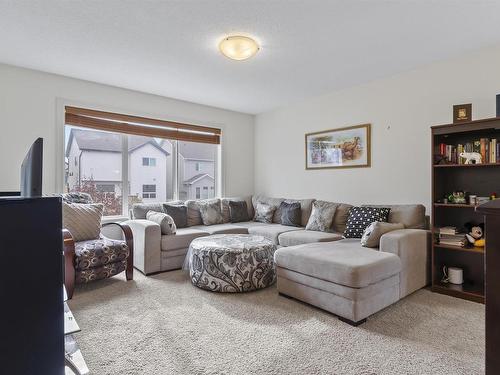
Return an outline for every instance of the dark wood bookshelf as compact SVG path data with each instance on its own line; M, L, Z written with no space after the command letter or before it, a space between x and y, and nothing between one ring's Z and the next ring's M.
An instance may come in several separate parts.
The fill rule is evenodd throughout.
M439 144L457 145L475 141L484 138L495 138L500 142L500 118L491 118L480 120L476 120L465 123L440 125L431 127L432 139L431 171L432 175L432 199L433 203L432 218L433 237L432 250L432 291L477 302L484 303L485 299L485 249L468 245L464 247L442 244L438 244L439 227L454 226L461 231L465 231L464 225L468 222L479 223L484 222L484 216L478 213L475 205L465 204L442 203L445 196L455 191L463 191L476 196L490 196L492 192L500 193L500 163L463 164L451 163L435 164L435 157L439 155ZM464 272L464 285L455 285L442 282L444 266L461 268Z

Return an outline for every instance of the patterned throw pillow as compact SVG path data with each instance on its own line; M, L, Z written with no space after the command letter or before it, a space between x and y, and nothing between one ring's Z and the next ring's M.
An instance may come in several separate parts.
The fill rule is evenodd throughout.
M212 199L214 200L199 201L199 208L202 220L204 225L212 225L219 224L223 223L223 220L221 208L221 203L219 199Z
M352 207L349 211L349 215L344 233L344 238L361 238L365 230L371 223L376 222L387 222L390 210L390 208L366 207Z
M301 227L301 214L302 216L301 208L301 204L298 202L282 202L280 206L281 216L281 224L283 225Z
M373 222L366 228L361 238L361 245L365 247L374 248L379 246L380 240L383 235L391 231L405 228L404 224L398 223Z
M172 217L175 223L177 228L183 228L187 227L187 207L184 205L177 205L171 204L165 203L167 204L163 204L164 211L170 216Z
M239 222L244 222L249 221L247 203L244 201L230 201L228 202L229 210L230 222L234 223Z
M148 211L146 215L146 219L154 222L160 225L162 235L170 235L176 233L176 225L173 218L170 215L159 212L153 211Z
M97 239L100 237L101 221L104 209L104 204L80 204L76 203L70 204L63 202L63 227L70 232L75 242Z
M338 205L335 203L324 201L317 200L313 202L311 214L305 229L315 231L330 232L336 209Z
M267 223L272 223L274 213L276 209L276 207L259 202L258 201L255 207L255 214L254 221L258 222Z

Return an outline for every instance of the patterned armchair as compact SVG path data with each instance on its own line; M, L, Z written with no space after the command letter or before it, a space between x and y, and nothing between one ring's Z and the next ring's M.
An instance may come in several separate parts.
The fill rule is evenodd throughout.
M121 230L123 240L118 240L109 238L100 233L99 238L81 241L75 241L73 237L68 229L63 229L64 249L65 284L67 292L68 298L71 299L74 291L75 283L86 283L111 277L125 271L127 280L133 280L133 238L131 229L128 225L119 223L106 223L101 227L115 226ZM64 202L69 203L79 203L88 204L92 203L92 199L88 194L80 193L69 193L62 196Z

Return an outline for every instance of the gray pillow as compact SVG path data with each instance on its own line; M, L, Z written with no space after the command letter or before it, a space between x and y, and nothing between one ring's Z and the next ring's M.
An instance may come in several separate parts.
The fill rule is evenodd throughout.
M330 232L333 230L331 229L333 220L337 206L337 204L331 202L316 200L318 201L313 202L311 215L309 219L305 229L308 230L326 232Z
M232 223L249 221L247 203L244 201L229 201L229 210L230 220Z
M76 203L70 204L63 202L63 227L70 232L75 242L98 239L100 237L101 221L104 209L104 204L80 204Z
M162 235L170 235L176 233L176 225L173 218L169 215L162 213L154 211L148 211L146 214L146 219L150 221L154 222L160 225Z
M221 203L219 199L215 199L213 200L208 200L199 202L199 208L201 217L204 225L212 225L219 224L223 223L223 220L221 208Z
M280 206L281 216L281 224L283 225L301 227L301 219L302 215L300 202L289 202L283 201Z
M255 208L255 212L254 221L258 222L267 223L272 223L273 221L273 217L275 210L276 212L276 208L277 207L266 204L259 202L257 202Z
M378 247L380 242L380 238L386 233L396 230L403 229L405 228L404 224L400 223L375 222L374 222L373 222L365 229L361 238L361 245L365 247L369 247L371 248Z
M162 203L137 203L133 205L132 210L133 219L146 219L146 215L148 211L163 212L164 214L164 209Z
M183 228L187 227L187 207L184 205L179 205L169 204L167 203L163 205L164 211L164 212L172 217L175 223L177 228Z

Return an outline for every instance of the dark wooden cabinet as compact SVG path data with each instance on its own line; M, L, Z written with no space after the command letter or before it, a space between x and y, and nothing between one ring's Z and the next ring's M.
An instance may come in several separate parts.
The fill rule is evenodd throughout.
M480 206L476 209L478 214L484 215L486 232L486 276L485 280L486 302L486 375L493 375L500 374L500 294L500 209L500 200L495 200Z
M0 298L1 302L0 315L1 328L0 351L0 365L2 374L64 374L63 278L62 257L62 233L61 202L60 198L49 198L0 198L0 261L2 268L0 275Z

